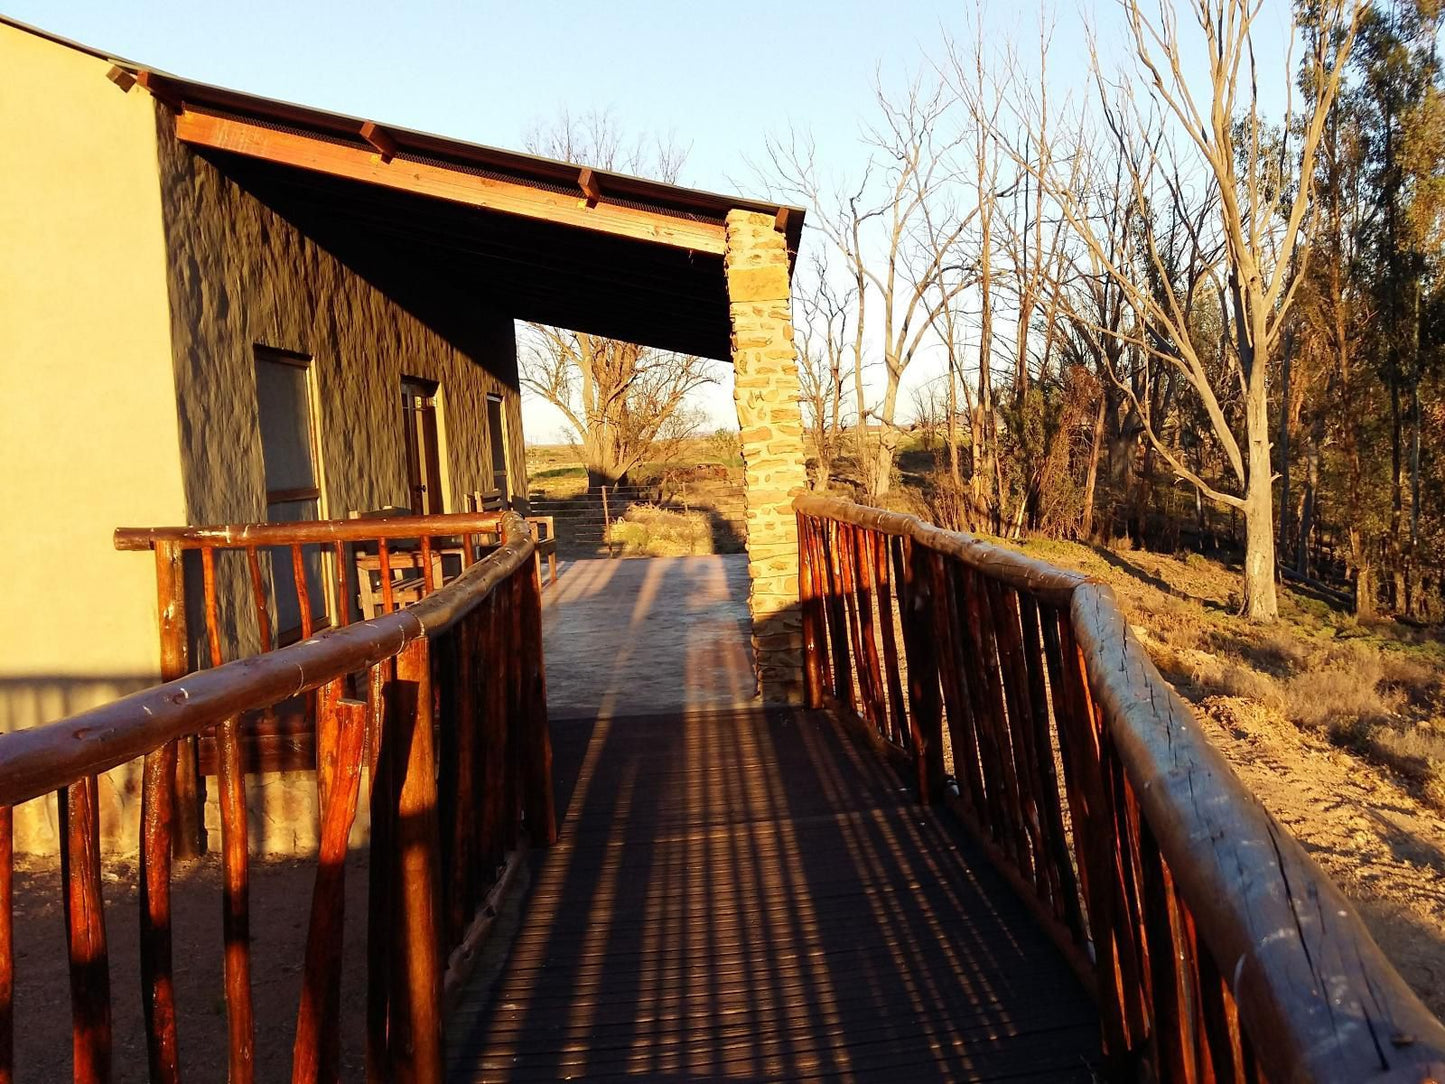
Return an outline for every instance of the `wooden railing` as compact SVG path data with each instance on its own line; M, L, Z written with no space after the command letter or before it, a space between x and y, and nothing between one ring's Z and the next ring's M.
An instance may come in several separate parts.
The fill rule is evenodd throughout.
M502 512L480 512L426 516L402 515L302 522L116 529L113 542L118 551L154 551L157 582L161 677L164 682L247 655L269 652L282 643L311 637L318 627L345 626L356 616L369 619L360 602L374 597L379 613L389 613L442 587L447 577L470 566L483 545L497 542ZM281 713L269 704L260 718L244 718L240 727L240 752L243 771L286 771L315 765L315 698ZM177 750L177 854L189 857L205 850L203 774L218 774L219 758L213 736L185 737ZM205 644L194 653L188 630L188 599L205 624ZM289 579L288 598L300 624L294 629L279 628L282 582ZM219 596L224 587L241 587L230 624L223 621ZM254 635L249 651L241 648L247 606ZM379 581L373 588L367 567L374 565ZM314 603L326 602L319 622ZM274 575L279 561L287 576ZM313 587L326 597L313 599Z
M1179 1081L1433 1081L1445 1079L1445 1027L1428 1012L1381 953L1340 891L1241 784L1131 633L1108 587L963 535L819 494L797 498L806 688L810 706L831 706L901 763L924 801L949 804L1056 940L1098 1002L1107 1068L1116 1078Z
M495 898L525 838L544 846L555 839L537 575L531 539L521 519L509 513L491 521L503 544L446 586L406 609L323 633L269 653L217 665L65 720L0 737L0 1082L12 1079L11 808L57 791L62 839L62 888L70 960L75 1080L107 1081L111 1066L111 1000L98 809L98 775L143 758L139 880L141 984L150 1079L169 1083L182 1078L170 928L172 853L177 827L172 783L179 742L211 731L218 735L225 997L230 1082L244 1084L255 1077L247 810L237 734L239 718L315 689L320 839L304 959L280 963L303 970L293 1054L293 1081L336 1080L340 1056L339 1016L346 850L359 801L370 804L365 1052L368 1080L437 1082L442 1074L442 1008L494 914ZM265 528L241 538L267 545ZM36 1078L54 1066L32 1066Z

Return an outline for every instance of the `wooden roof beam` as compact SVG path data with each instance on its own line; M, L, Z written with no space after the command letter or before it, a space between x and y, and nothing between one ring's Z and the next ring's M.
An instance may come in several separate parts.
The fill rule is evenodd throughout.
M389 163L396 155L398 148L395 138L384 128L372 121L366 121L361 125L360 132L361 137L375 149L382 163Z
M591 167L583 167L579 174L578 183L585 196L586 207L593 208L597 206L601 197L601 190Z
M143 69L136 72L134 80L156 99L173 112L180 113L184 107L181 97L173 91L164 78L158 76L150 70Z
M245 121L186 109L176 117L176 137L189 145L233 153L305 170L504 213L675 248L721 255L726 242L723 224L700 222L640 209L609 204L588 207L574 196L520 183L485 177L443 166L400 159L382 162L370 148L340 144L294 132L281 131Z

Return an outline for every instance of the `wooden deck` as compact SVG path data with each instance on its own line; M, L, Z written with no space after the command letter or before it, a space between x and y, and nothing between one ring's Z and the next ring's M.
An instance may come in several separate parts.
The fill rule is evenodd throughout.
M449 1072L456 1081L533 1081L630 1075L665 1080L791 1078L1087 1081L1098 1051L1097 1015L1072 974L980 853L938 815L915 806L887 766L840 735L825 717L754 711L554 723L559 805L566 809L560 842L538 860L531 894L505 966L472 985L450 1024Z

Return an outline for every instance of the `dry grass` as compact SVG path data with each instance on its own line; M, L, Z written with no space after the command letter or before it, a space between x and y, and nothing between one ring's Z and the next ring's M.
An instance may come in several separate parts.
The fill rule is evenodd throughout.
M701 512L683 512L652 505L635 505L628 508L624 518L611 523L609 540L622 556L672 556L710 554L714 552L712 527L708 516Z
M1445 810L1445 639L1389 622L1366 624L1324 603L1281 587L1281 621L1262 627L1237 617L1239 572L1196 554L1179 557L1150 553L1120 544L1104 549L1059 542L1027 543L1027 551L1110 583L1162 673L1195 703L1216 696L1243 697L1299 727L1327 735L1334 744L1390 771L1414 793L1438 809Z

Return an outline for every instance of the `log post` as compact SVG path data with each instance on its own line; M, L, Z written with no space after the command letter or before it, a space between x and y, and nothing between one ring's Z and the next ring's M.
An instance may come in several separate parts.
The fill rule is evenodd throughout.
M549 846L557 841L557 828L552 773L552 751L547 713L545 666L541 618L541 592L540 569L537 565L528 573L519 569L514 575L522 578L522 612L523 636L521 646L524 684L523 695L527 727L524 808L531 841L542 846Z
M112 1025L107 942L101 884L101 860L99 838L98 777L85 776L58 794L61 842L61 869L70 975L73 1027L72 1036L74 1081L78 1084L104 1084L111 1079Z
M423 638L409 642L397 657L396 761L400 769L395 830L398 882L391 928L401 956L392 974L391 1021L389 1048L392 1079L408 1084L440 1084L442 1073L442 978L438 897L439 855L430 643Z
M802 626L805 706L814 711L821 708L823 685L820 656L820 617L821 599L814 582L815 570L812 543L813 525L802 513L796 515L799 557L799 569L798 584Z
M942 710L937 643L932 630L933 620L932 571L929 551L903 538L896 553L895 579L899 586L903 636L909 689L909 725L917 775L918 798L921 803L931 804L942 800L946 783L942 746Z
M183 551L178 541L157 540L154 548L157 576L159 633L160 637L160 678L162 683L177 679L190 672L183 559ZM174 854L178 857L194 857L204 853L206 846L203 812L203 803L195 737L189 736L178 741L174 776L176 829L173 835Z
M178 1084L180 1078L173 978L170 880L175 831L173 784L176 776L177 743L169 743L146 755L143 766L140 865L141 982L150 1079L158 1084Z

